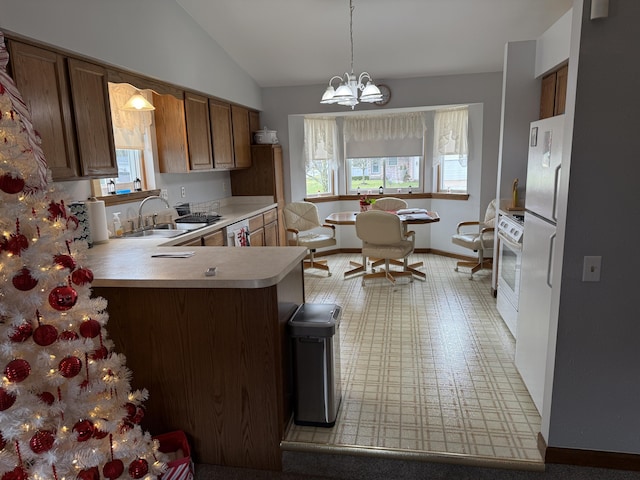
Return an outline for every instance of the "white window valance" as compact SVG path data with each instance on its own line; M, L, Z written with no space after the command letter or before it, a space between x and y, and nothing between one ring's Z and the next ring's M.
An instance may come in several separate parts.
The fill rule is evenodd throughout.
M365 141L392 140L410 138L422 139L425 131L425 117L423 112L415 112L414 113L398 114L393 114L381 116L366 115L360 116L349 116L344 119L344 136L347 141L353 140L359 142Z
M468 155L468 107L458 107L450 109L436 111L434 118L434 159L443 155Z
M304 119L304 141L305 163L308 164L313 161L328 161L333 165L337 164L336 148L337 142L337 132L336 119L333 117L314 117Z
M117 84L109 83L109 95L113 129L116 148L144 148L145 143L144 138L145 133L152 123L153 115L151 111L127 111L120 109L137 90L132 86L128 84Z

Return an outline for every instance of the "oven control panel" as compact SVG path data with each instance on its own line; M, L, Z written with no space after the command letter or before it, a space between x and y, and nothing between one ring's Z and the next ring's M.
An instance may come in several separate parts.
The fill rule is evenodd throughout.
M498 233L506 237L515 243L521 243L523 238L524 230L524 225L520 223L515 219L507 215L500 215L497 228L498 229Z

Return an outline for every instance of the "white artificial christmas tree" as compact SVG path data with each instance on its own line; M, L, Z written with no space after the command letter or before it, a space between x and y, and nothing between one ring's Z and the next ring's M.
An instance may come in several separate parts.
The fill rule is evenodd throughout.
M126 368L124 356L114 352L105 327L108 319L106 299L91 297L92 272L84 263L87 243L73 240L79 221L70 213L63 195L55 191L48 178L49 173L26 107L14 83L7 73L8 55L0 32L0 370L0 480L7 480L70 480L127 479L155 479L165 471L164 455L157 450L158 444L140 427L147 391L130 391L131 372Z

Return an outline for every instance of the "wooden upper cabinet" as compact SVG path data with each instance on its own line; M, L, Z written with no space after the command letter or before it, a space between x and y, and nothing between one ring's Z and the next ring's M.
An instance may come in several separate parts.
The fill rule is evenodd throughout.
M209 101L207 97L194 94L195 93L185 92L185 109L188 149L189 163L190 170L211 170L213 166L211 139L211 131L209 111Z
M565 113L565 108L567 84L568 64L559 69L550 73L542 78L541 86L540 119L547 118Z
M251 136L249 118L249 109L232 104L231 109L233 139L235 159L235 167L240 168L247 168L251 166Z
M211 122L213 149L213 159L215 168L231 168L235 166L231 114L231 104L224 102L210 99L209 103Z
M77 178L80 174L75 139L75 132L68 86L68 77L64 57L55 52L10 40L9 45L12 75L31 114L31 119L35 129L41 137L43 151L54 180L64 180Z
M72 58L67 58L71 91L81 172L83 176L101 177L118 176L109 100L107 69L101 66Z
M160 173L184 173L188 172L189 161L187 149L187 136L184 101L171 95L158 95L154 93L153 98L153 103L156 109L154 113L158 159Z

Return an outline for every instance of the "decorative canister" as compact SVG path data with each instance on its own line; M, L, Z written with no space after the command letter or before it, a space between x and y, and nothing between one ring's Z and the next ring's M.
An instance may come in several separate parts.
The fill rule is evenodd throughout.
M79 223L74 236L74 241L86 241L88 245L88 249L92 247L87 207L84 202L74 202L69 205L71 213L77 218Z
M262 130L253 132L254 138L254 142L257 144L278 144L277 131L273 130L268 130L266 126Z

